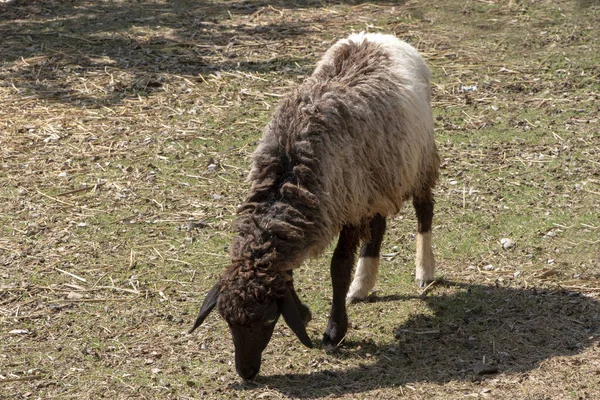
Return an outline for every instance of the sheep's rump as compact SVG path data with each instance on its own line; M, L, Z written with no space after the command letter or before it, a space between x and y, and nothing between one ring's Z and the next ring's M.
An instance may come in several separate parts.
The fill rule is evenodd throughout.
M304 233L302 240L310 247L311 254L320 253L345 224L364 226L376 212L385 216L397 213L404 202L426 185L433 185L437 177L438 158L433 137L433 126L430 103L429 70L415 48L390 35L372 34L358 34L339 41L326 52L311 77L282 101L253 157L253 164L249 177L253 189L248 202L263 210L258 214L281 220L287 228Z

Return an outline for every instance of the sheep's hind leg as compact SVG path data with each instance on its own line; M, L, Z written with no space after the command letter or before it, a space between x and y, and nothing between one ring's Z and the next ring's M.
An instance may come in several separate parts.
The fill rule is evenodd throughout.
M416 240L416 281L419 287L424 287L434 280L435 262L431 244L431 235L434 205L433 196L431 189L427 189L413 198L413 203L416 213L418 224L418 230Z
M356 227L348 226L344 226L340 234L338 242L331 261L330 271L331 275L333 290L333 301L328 324L323 337L323 345L326 350L330 350L334 348L342 341L346 334L348 326L348 319L346 311L345 297L347 293L350 284L352 268L359 243L359 233Z
M362 246L354 277L348 294L346 298L346 303L349 304L366 299L372 289L375 285L379 267L381 245L386 227L386 218L378 213L370 220L370 241L366 243Z

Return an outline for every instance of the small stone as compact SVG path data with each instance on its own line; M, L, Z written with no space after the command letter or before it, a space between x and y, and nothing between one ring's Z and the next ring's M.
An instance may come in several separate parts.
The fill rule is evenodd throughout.
M466 343L466 347L470 350L474 348L475 346L475 338L471 336L467 339Z
M72 291L68 293L67 298L67 299L74 300L82 299L84 297L82 294L75 292Z
M482 269L486 271L490 271L494 270L494 266L490 264L489 265L483 266Z
M196 229L201 229L206 227L207 225L205 221L201 220L197 221L199 222L189 221L186 227L186 229L188 232L193 230Z
M515 247L516 245L516 243L512 240L508 238L503 238L500 240L501 246L502 244L503 249L508 250Z
M464 85L460 87L461 90L467 92L474 91L472 92L477 91L477 85Z

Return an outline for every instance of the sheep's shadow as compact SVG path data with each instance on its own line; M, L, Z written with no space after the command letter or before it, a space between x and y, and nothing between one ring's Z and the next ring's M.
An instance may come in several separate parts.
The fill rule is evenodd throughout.
M459 283L445 283L456 287L455 295L431 295L423 299L433 312L432 316L415 315L396 329L396 339L383 344L347 341L335 355L341 359L363 359L358 367L345 370L328 370L307 374L285 374L258 377L256 383L275 389L288 396L300 398L320 398L335 393L339 395L363 392L379 388L399 386L413 382L447 382L453 380L483 379L485 373L500 373L523 372L533 369L542 361L554 356L575 354L596 343L600 335L600 302L577 292L531 289L500 288L481 285L470 285Z

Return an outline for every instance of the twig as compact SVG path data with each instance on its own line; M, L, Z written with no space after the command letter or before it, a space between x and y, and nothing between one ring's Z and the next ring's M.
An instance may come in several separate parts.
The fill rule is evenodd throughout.
M592 191L593 190L582 189L586 192L593 194L600 195L600 192Z
M129 264L129 268L131 269L136 265L136 261L134 249L132 247L130 251Z
M130 221L136 218L138 216L136 215L132 215L125 217L111 222L111 224L115 224L123 222Z
M78 276L74 274L67 271L65 271L56 267L53 268L58 271L68 275L83 282L87 282L88 281L84 278Z
M30 381L35 380L42 379L45 377L42 375L31 375L33 376L28 376L16 378L0 379L0 384L13 382L26 381Z
M594 245L596 244L600 244L600 240L598 240L594 241L585 239L581 241L583 241L583 242Z
M121 288L113 286L97 286L97 289L107 289L112 290L125 292L135 294L140 294L140 291L138 290L123 288Z
M80 188L81 189L77 189L70 191L58 194L57 197L70 195L73 194L89 190L94 190L94 192L97 188L102 186L105 185L105 182L101 182L103 183L98 183L92 186Z
M37 189L37 193L41 194L43 196L60 203L73 207L78 207L76 204L64 201L48 195L38 190Z
M573 226L569 226L557 223L555 223L551 224L560 228L567 229L571 229L572 227Z
M192 266L194 265L186 261L181 260L177 259L169 258L165 260L168 261L172 261L174 262L183 264L188 266Z
M92 285L91 289L94 289L97 285L108 273L107 271L106 273L105 273Z
M523 160L519 157L515 157L515 159L525 166L527 169L527 166Z
M15 288L8 287L10 288L0 288L0 293L4 292L19 291L28 291L29 289L30 288L17 287L13 287Z
M418 335L437 334L441 333L439 329L423 331L417 331L406 329L401 329L397 331L401 333L406 333Z
M35 314L24 315L12 316L5 316L5 318L10 319L15 319L19 320L24 319L33 319L40 318L44 317L48 315L47 313L39 313Z
M73 39L80 40L89 43L93 44L99 42L96 40L90 40L83 37L74 35L70 35L59 33L58 36ZM109 39L105 39L103 40L107 40Z
M127 302L132 301L132 298L94 298L92 299L60 299L55 301L58 302L75 303L90 302Z
M600 291L600 287L589 287L583 286L569 285L565 285L561 283L557 282L548 282L554 284L560 288L563 289L571 290L575 290L583 292L596 292Z
M86 289L78 285L74 284L63 284L63 286L80 291L86 291Z
M421 298L425 297L426 295L434 285L438 283L438 282L439 281L435 280L430 283L423 289L419 295Z

